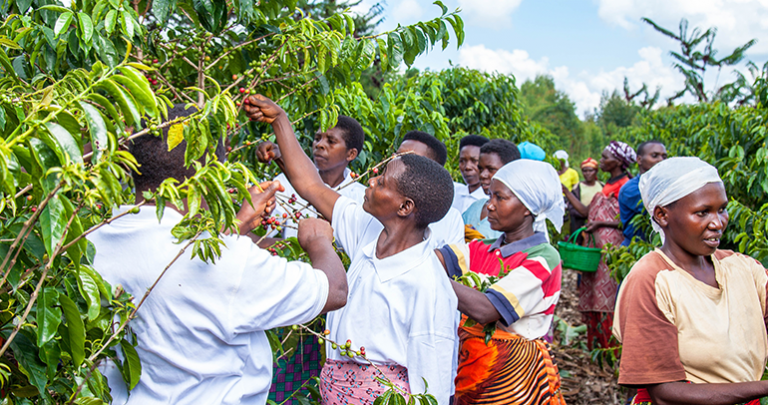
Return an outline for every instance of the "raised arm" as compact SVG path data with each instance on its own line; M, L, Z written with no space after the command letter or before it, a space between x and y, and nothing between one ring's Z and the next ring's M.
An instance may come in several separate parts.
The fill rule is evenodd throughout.
M284 166L284 172L299 195L310 203L321 214L328 220L332 220L333 207L339 197L338 193L326 186L321 179L314 164L304 152L294 134L291 123L284 110L271 100L261 95L248 96L249 103L244 106L246 113L250 119L271 124L276 135L276 140L283 157Z
M562 187L564 195L575 209L580 214L584 217L588 217L589 211L589 207L582 204L579 198L577 198L575 194L571 191L564 185Z
M466 286L455 281L451 280L452 287L458 299L458 307L459 311L465 314L472 319L479 323L484 324L497 321L501 319L501 315L485 294L474 289ZM444 257L440 249L435 249L435 253L448 274L448 268Z

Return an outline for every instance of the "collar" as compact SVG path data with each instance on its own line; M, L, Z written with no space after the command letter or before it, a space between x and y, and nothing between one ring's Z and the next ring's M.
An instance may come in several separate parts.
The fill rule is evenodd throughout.
M401 275L423 263L432 251L432 233L431 229L427 228L426 233L427 236L425 240L405 250L384 259L378 259L375 253L378 240L378 236L371 242L367 245L363 247L362 252L372 264L379 278L380 282L386 282L396 277Z
M504 245L503 244L507 235L503 234L487 249L489 253L495 250L500 250L502 257L506 258L512 255L543 243L547 243L547 239L545 234L541 232L536 232L533 236Z
M488 198L483 190L482 186L479 186L476 190L469 194L473 197L477 199L486 198Z
M628 176L629 175L625 172L620 175L612 178L607 181L608 184L612 184L622 179L623 178Z

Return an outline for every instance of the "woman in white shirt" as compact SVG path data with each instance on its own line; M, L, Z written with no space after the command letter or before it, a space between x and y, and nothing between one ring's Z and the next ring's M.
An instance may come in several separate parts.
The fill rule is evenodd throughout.
M458 320L456 316L458 301L433 249L438 245L428 225L439 220L449 211L453 195L453 185L449 173L433 160L413 154L405 155L391 161L380 175L371 179L362 206L330 189L324 185L295 138L288 118L284 111L272 101L261 96L251 96L245 110L251 119L271 123L279 145L287 159L285 171L298 193L309 202L326 218L332 221L337 243L350 254L351 262L347 277L351 286L345 310L328 313L329 340L343 343L351 339L353 349L365 350L366 357L345 358L327 345L327 361L321 374L321 388L324 403L360 404L371 402L388 389L375 379L382 375L397 385L405 392L423 392L427 388L440 404L448 404L452 383L453 360Z

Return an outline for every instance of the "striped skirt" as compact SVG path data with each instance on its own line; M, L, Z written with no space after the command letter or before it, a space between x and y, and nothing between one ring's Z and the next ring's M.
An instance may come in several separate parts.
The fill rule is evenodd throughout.
M553 364L547 343L542 340L529 340L517 335L500 330L496 331L491 340L486 346L482 325L476 325L470 328L459 327L460 348L456 384L455 405L492 405L496 404L515 405L564 405L565 402L560 391L560 379L557 366Z

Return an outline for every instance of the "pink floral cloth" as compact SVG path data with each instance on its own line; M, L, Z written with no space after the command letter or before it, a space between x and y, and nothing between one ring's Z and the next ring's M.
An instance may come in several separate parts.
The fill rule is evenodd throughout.
M614 312L618 284L611 278L610 270L602 259L596 272L592 273L585 272L581 274L579 293L579 310L583 312L591 311L600 312ZM589 222L602 221L618 221L619 205L616 196L607 197L602 193L597 193L591 204L589 214ZM597 247L601 248L608 243L618 247L624 239L621 229L609 227L600 227L594 233L595 240Z
M320 387L322 398L321 405L372 405L377 398L387 391L388 387L376 380L376 377L385 377L410 395L407 368L397 365L380 366L374 367L367 364L362 364L351 361L337 361L328 358L320 374Z

